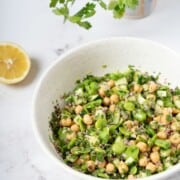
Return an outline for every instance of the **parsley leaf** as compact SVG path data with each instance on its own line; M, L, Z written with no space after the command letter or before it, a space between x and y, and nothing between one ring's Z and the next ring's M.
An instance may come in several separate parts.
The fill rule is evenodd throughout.
M124 15L126 7L127 8L134 8L138 5L138 1L140 0L111 0L108 5L103 1L105 0L88 0L88 1L82 8L72 15L71 12L72 9L74 4L78 1L75 0L50 0L50 2L49 7L52 8L53 12L57 15L62 16L64 17L64 21L70 21L70 22L78 25L86 29L90 29L92 27L91 23L87 20L96 14L96 5L98 5L105 10L107 10L112 11L114 18L120 18Z

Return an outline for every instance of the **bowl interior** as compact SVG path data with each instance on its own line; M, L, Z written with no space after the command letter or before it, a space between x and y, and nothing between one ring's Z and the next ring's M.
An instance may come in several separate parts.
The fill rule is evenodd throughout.
M169 49L158 44L154 43L150 41L128 38L114 38L116 39L103 40L88 44L74 50L70 51L64 55L58 58L58 60L46 71L44 75L40 81L35 93L34 98L33 105L34 125L36 134L38 139L42 146L50 155L56 159L61 160L54 148L50 142L49 137L49 124L48 124L50 115L53 110L53 103L56 99L60 100L60 96L64 94L65 92L69 92L74 86L75 81L82 78L89 73L96 75L103 75L104 73L111 72L118 70L126 70L128 65L134 65L139 68L143 70L151 73L156 72L156 73L161 72L161 79L167 78L170 83L175 86L180 84L180 69L179 71L180 63L180 57L173 51ZM107 68L102 68L102 65L107 65Z

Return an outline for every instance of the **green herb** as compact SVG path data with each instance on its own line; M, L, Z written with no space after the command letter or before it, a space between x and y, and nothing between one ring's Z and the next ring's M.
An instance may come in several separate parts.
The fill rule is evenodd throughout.
M69 21L72 23L74 23L86 29L90 29L92 26L90 22L89 23L89 18L90 18L96 14L97 5L98 6L99 6L105 10L108 10L113 12L114 18L120 18L124 15L126 7L127 8L131 8L131 9L135 8L138 4L138 0L127 0L123 1L119 0L111 0L109 3L109 4L102 0L88 0L88 1L80 10L73 14L71 13L73 10L73 5L77 3L77 0L51 0L49 5L53 10L53 12L57 15L62 16L64 17L64 21Z
M172 119L172 115L168 114L167 116L166 114L166 119L167 121L171 121Z

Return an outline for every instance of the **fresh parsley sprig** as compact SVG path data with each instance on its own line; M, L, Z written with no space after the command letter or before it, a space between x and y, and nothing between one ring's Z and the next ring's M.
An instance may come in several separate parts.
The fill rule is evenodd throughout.
M69 21L73 23L77 24L82 27L86 29L90 29L92 26L88 19L96 14L96 10L97 4L105 10L109 10L112 11L114 18L121 18L124 14L126 8L135 8L138 4L138 0L108 0L108 3L105 3L104 0L88 0L88 1L79 11L74 14L71 14L70 10L71 10L73 5L78 1L76 0L51 0L50 3L50 8L52 8L54 13L57 15L62 16L64 17L64 21Z

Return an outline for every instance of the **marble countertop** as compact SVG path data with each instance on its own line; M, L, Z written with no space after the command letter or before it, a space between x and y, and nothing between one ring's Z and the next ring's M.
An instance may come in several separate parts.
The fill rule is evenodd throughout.
M0 173L0 180L18 180L22 179L31 180L31 179L38 180L75 180L75 178L63 171L50 159L44 153L37 142L33 133L31 118L31 104L33 91L40 76L51 63L60 55L71 48L88 41L106 37L119 36L129 36L145 38L153 40L162 43L180 53L180 20L179 22L180 13L179 9L180 5L180 0L159 0L156 8L152 15L146 18L139 20L130 20L126 19L118 20L114 20L110 14L99 11L96 17L92 19L94 27L89 32L69 23L63 24L62 18L55 16L48 7L49 0L13 0L9 1L5 0L0 0L0 41L11 41L22 45L28 52L32 60L32 68L28 77L20 84L10 86L0 85Z

